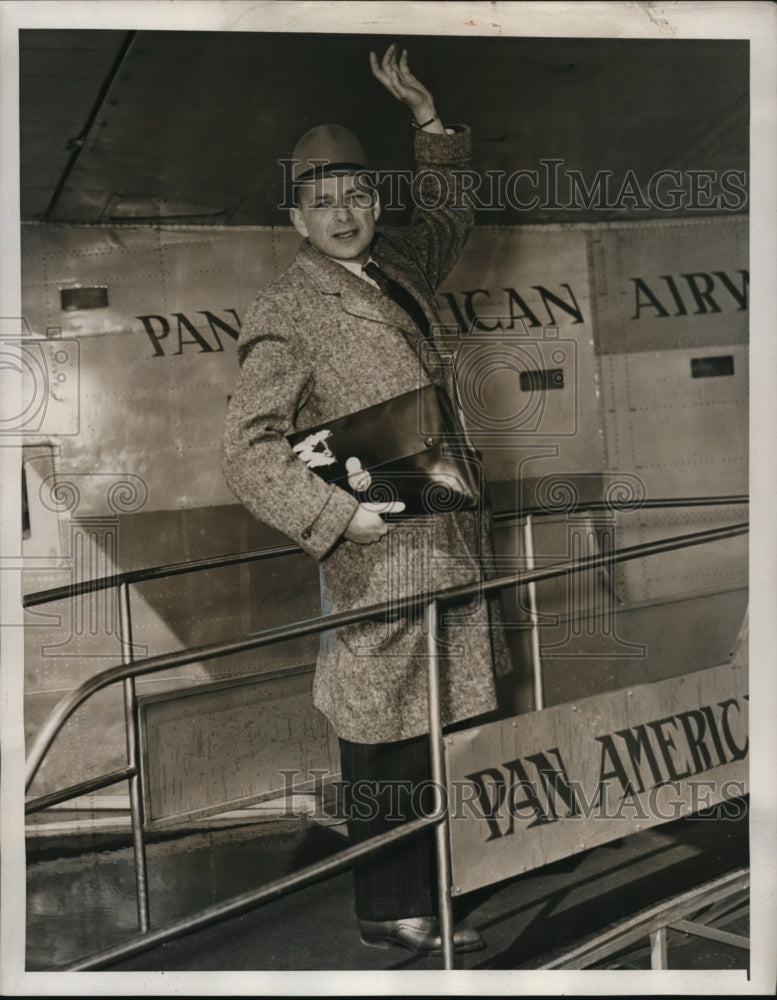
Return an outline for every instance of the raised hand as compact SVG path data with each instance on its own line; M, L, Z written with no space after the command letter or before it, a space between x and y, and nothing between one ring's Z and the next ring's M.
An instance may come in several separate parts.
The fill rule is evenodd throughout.
M427 88L409 71L407 50L403 50L397 60L398 47L393 42L386 51L380 62L374 51L370 53L370 62L373 75L394 97L406 105L412 112L416 122L420 124L429 123L424 130L436 132L445 132L442 124L437 116L433 97Z

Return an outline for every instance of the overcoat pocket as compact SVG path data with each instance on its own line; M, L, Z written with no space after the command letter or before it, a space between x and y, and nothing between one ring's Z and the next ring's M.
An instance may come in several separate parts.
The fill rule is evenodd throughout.
M337 633L339 639L354 656L367 658L377 655L394 655L406 657L408 653L408 642L414 642L411 630L420 632L420 622L411 622L406 614L396 613L390 614L376 621L361 622L339 629Z

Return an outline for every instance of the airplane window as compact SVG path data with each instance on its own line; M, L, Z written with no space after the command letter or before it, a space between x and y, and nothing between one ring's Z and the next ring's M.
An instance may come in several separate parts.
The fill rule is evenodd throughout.
M106 286L98 286L94 287L77 287L60 289L62 311L72 311L99 308L104 308L108 306L108 290Z
M720 356L691 359L691 374L692 378L703 378L723 376L730 376L734 374L734 369L733 356L727 355L725 356Z
M560 389L564 387L564 378L563 369L556 368L532 371L522 371L520 374L520 387L522 392L530 392L540 390Z

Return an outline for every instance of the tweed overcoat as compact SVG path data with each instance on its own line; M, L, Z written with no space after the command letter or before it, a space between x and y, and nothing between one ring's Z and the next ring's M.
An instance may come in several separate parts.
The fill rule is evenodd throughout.
M277 281L260 291L247 310L237 348L241 367L228 410L222 447L222 468L231 490L257 518L285 533L321 564L322 609L328 613L400 598L404 595L479 580L490 549L482 511L461 511L403 522L376 544L360 545L341 538L358 504L349 493L320 479L293 452L284 437L428 384L450 370L434 350L419 351L420 334L406 314L380 291L304 242L293 264ZM339 737L362 743L396 741L428 732L424 623L399 611L381 621L352 625L323 635L314 681L314 703L328 717ZM420 175L427 171L428 186L419 190L430 210L416 210L411 226L375 236L371 253L384 271L414 294L432 324L439 323L433 294L458 257L474 220L470 208L458 204L452 169L466 166L470 148L470 130L462 128L448 135L416 133L416 153ZM506 670L510 661L492 603L478 598L442 616L440 682L443 726L495 708L494 666Z

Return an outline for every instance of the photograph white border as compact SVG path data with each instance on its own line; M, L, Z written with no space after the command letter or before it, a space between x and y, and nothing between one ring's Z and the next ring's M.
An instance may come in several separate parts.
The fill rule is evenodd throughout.
M39 2L0 0L0 133L3 142L0 163L0 316L21 316L19 211L18 30L23 28L345 32L492 36L702 39L749 39L751 52L751 310L751 459L750 606L751 686L751 858L752 870L751 969L749 977L741 971L640 973L610 972L377 972L54 973L24 972L25 937L23 656L19 525L21 521L17 444L10 437L0 443L0 610L3 624L0 678L0 847L0 993L5 996L66 995L379 995L383 994L464 995L751 994L774 994L777 982L776 865L774 845L777 834L777 691L774 663L777 635L777 522L772 511L777 493L775 450L777 383L777 301L775 297L777 190L777 7L769 2L604 3L372 2L244 2L240 0L59 0ZM2 413L18 413L19 386L5 377L2 388Z

